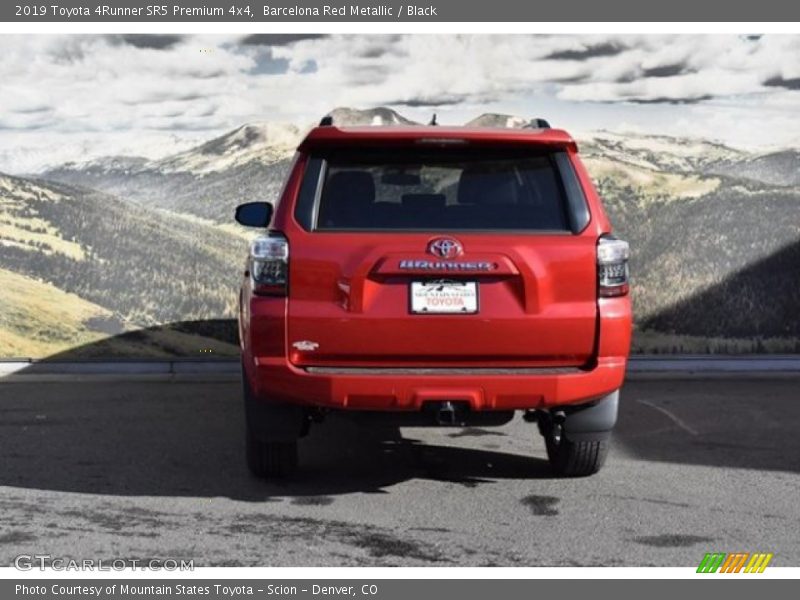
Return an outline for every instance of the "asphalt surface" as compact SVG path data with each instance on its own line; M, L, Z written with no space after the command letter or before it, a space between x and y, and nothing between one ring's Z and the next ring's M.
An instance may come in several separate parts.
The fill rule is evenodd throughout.
M314 429L301 446L302 473L290 482L268 484L251 478L244 465L240 387L236 381L64 380L0 383L0 564L10 564L19 553L71 558L193 558L196 566L484 566L591 565L620 566L696 566L706 551L774 552L773 566L800 566L800 378L683 379L636 380L625 385L615 445L604 470L594 477L570 480L551 478L536 429L519 418L499 429L369 428L336 418Z

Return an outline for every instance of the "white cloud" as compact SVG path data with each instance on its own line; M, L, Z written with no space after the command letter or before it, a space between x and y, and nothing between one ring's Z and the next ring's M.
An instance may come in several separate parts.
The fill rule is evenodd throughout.
M462 119L480 112L510 110L540 117L545 106L568 126L610 128L609 114L645 129L681 134L716 133L717 138L742 142L741 122L760 123L748 137L749 144L800 144L800 126L792 116L800 107L800 90L794 89L800 77L800 36L779 35L750 39L739 36L523 36L423 35L335 36L283 41L277 45L241 44L241 36L188 36L146 41L104 36L4 36L0 39L2 92L0 99L0 171L63 160L64 148L81 149L73 159L132 150L154 156L174 150L174 139L201 139L249 121L313 121L336 105L369 106L390 103L413 118L426 119L434 109L447 118ZM48 135L60 145L47 153Z

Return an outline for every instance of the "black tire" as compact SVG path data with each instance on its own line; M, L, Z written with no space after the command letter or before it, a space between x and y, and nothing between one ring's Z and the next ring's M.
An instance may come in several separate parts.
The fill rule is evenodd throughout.
M289 476L296 471L298 464L298 445L297 441L266 442L258 438L248 426L246 433L246 453L247 465L251 473L260 478L281 478Z
M583 440L570 440L565 434L562 425L554 423L548 416L542 424L541 430L544 435L549 462L554 473L561 477L582 477L592 475L598 472L604 464L608 452L610 433L601 439Z
M298 468L298 439L303 433L304 420L301 411L295 407L277 406L268 406L257 403L243 369L242 375L245 416L245 440L246 462L249 470L254 476L265 479L280 478L292 475Z

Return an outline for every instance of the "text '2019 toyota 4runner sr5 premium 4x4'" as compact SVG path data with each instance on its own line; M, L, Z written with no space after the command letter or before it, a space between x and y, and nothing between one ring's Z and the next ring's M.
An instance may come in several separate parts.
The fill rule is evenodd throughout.
M571 137L538 119L538 128L504 129L423 126L338 128L326 117L300 145L277 207L262 201L237 206L237 222L265 230L252 241L240 295L240 327L246 419L247 457L251 471L262 477L286 475L296 467L298 440L328 413L335 411L388 418L398 425L486 426L507 424L517 411L538 424L554 472L567 476L589 475L601 468L615 421L631 338L627 243L616 238Z

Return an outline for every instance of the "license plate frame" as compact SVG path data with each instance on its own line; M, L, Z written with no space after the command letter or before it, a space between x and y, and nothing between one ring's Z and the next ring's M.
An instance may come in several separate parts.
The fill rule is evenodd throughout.
M479 310L479 283L473 280L467 281L443 280L417 280L409 282L409 313L417 315L462 315L477 314Z

